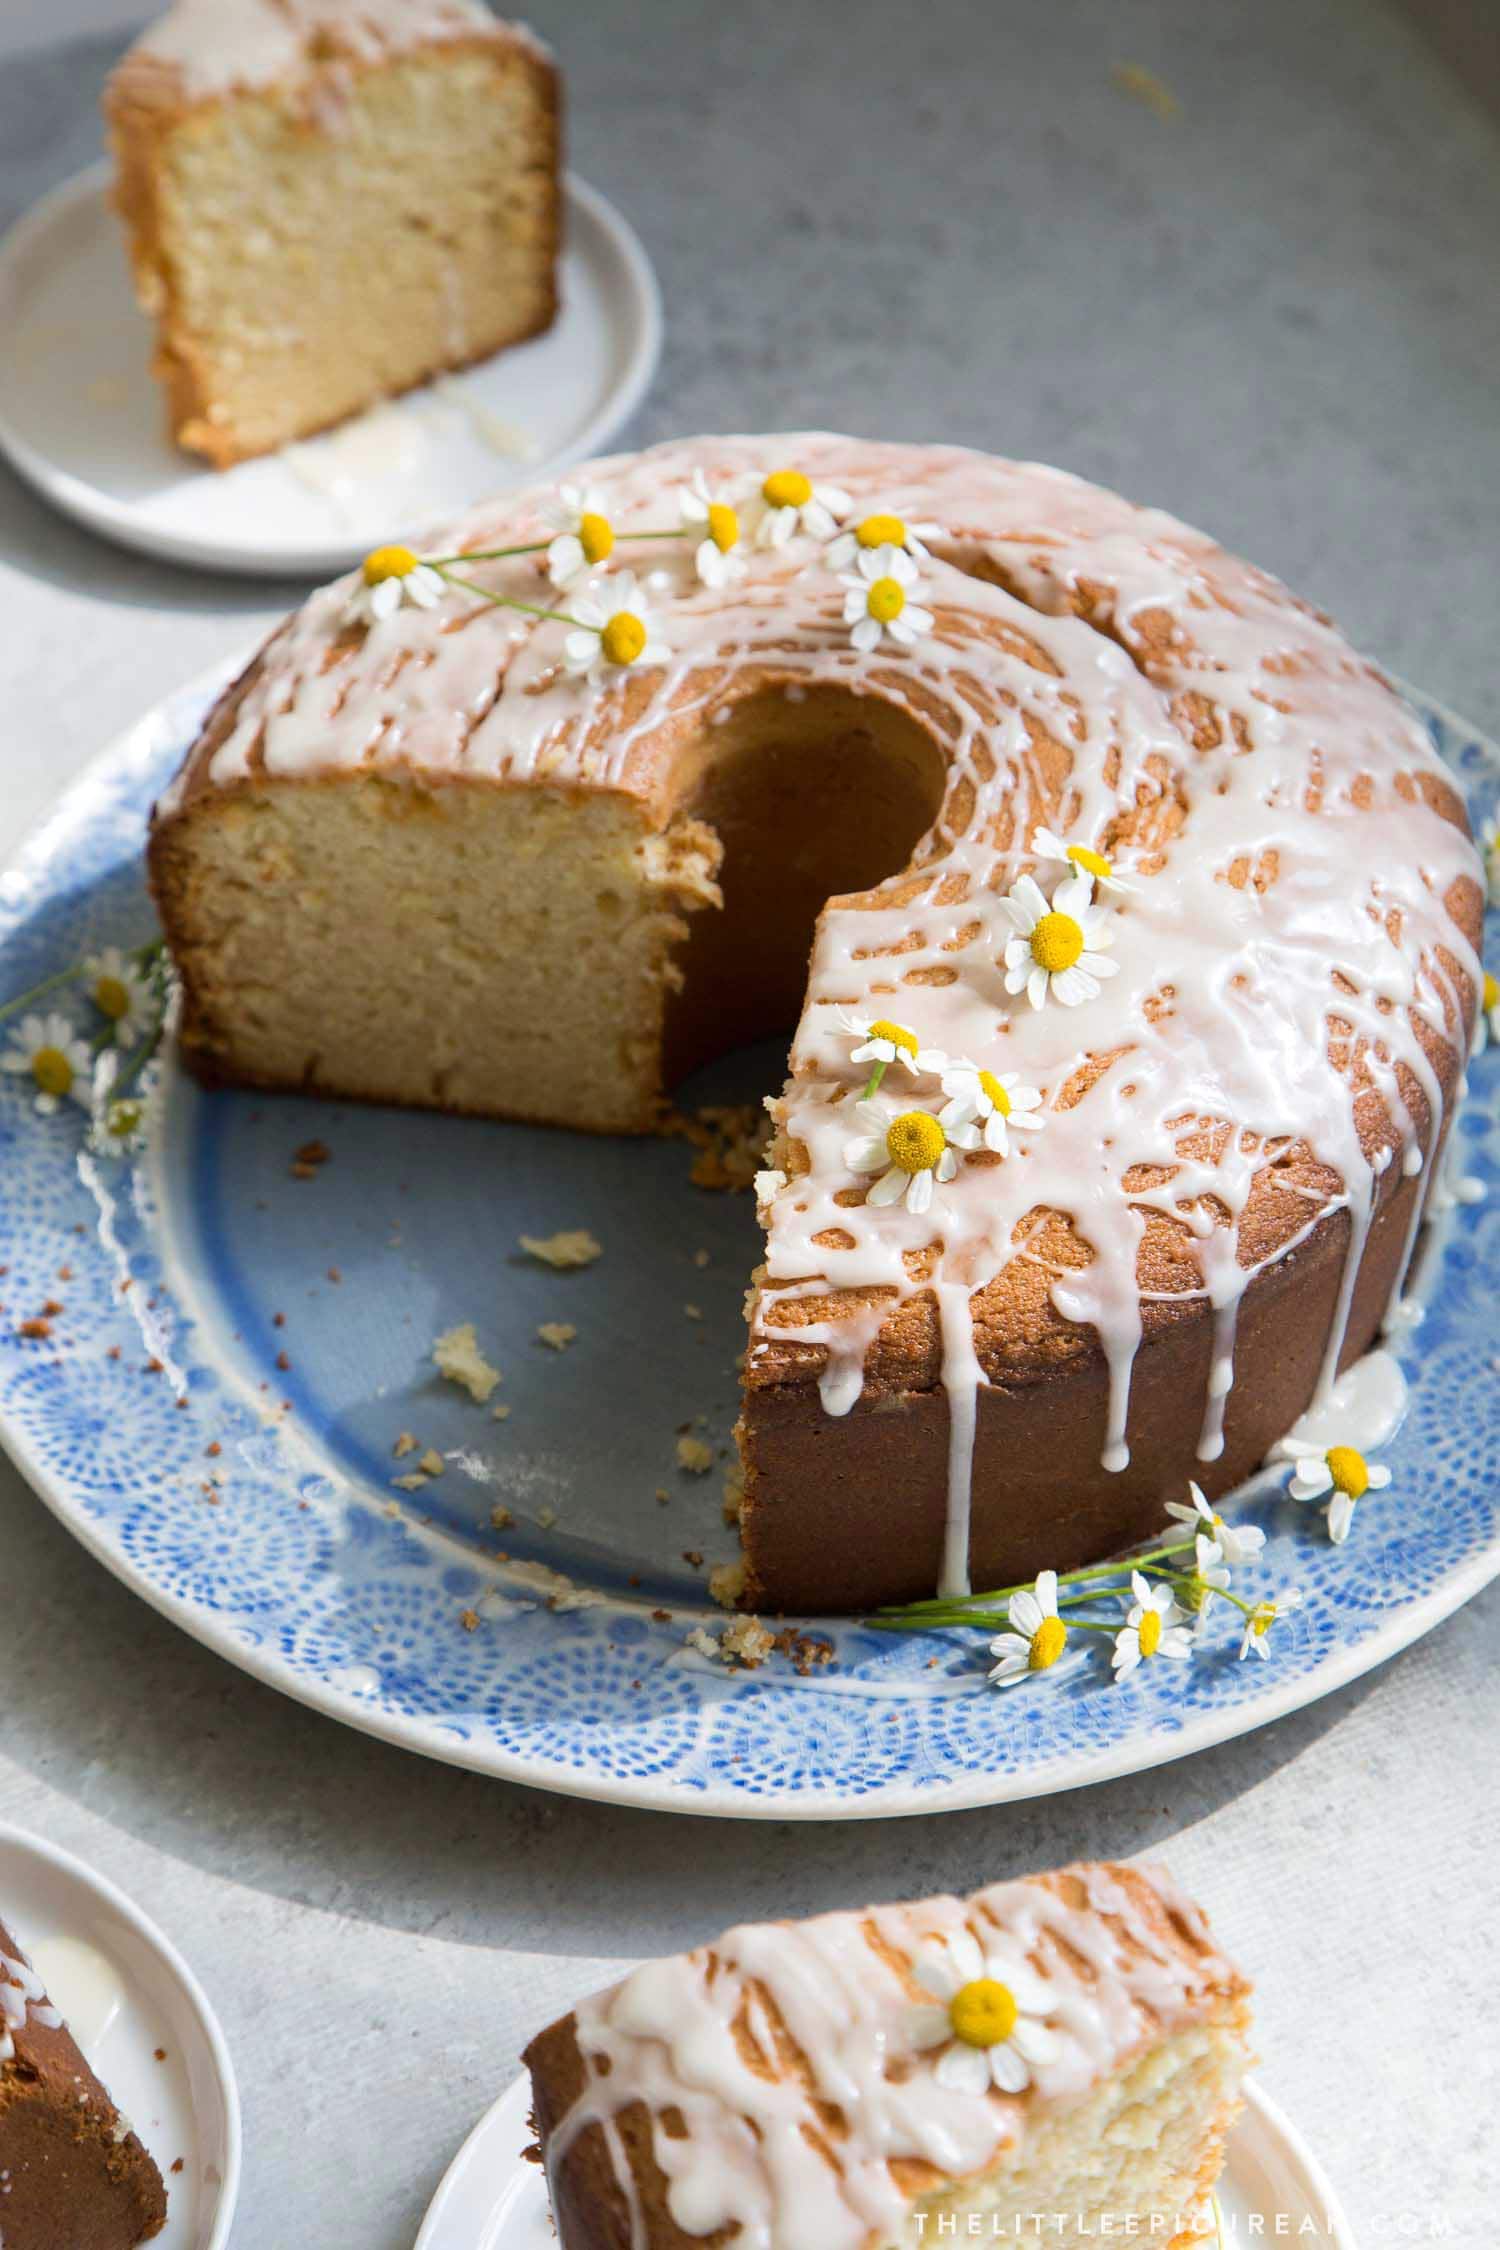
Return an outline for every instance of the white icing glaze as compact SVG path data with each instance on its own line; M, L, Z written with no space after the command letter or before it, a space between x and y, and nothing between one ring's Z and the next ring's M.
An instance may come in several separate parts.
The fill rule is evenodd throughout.
M1255 1274L1346 1209L1350 1240L1318 1391L1329 1399L1381 1178L1418 1175L1443 1125L1443 1087L1420 1036L1465 1049L1471 1032L1457 977L1479 995L1479 961L1444 903L1456 879L1481 880L1474 846L1419 790L1442 772L1420 723L1324 620L1198 532L1052 470L962 452L807 437L702 441L591 467L618 528L663 526L692 471L749 485L788 462L922 528L932 550L920 597L937 613L937 634L914 650L860 656L849 646L837 580L813 540L753 553L742 585L711 593L692 578L689 545L653 547L650 583L672 659L628 688L582 688L560 668L563 628L452 595L437 616L401 608L357 642L341 634L350 581L320 591L279 633L195 778L210 784L360 769L651 788L653 746L668 715L710 727L771 676L790 699L816 685L876 696L906 712L941 745L947 768L942 809L912 863L867 901L824 911L778 1123L807 1166L769 1198L767 1281L752 1315L751 1361L787 1338L824 1349L824 1408L842 1415L861 1397L868 1351L893 1306L930 1286L938 1308L951 1434L944 1592L967 1589L970 1454L980 1381L969 1302L1016 1258L1042 1264L1058 1314L1096 1336L1110 1375L1104 1466L1126 1466L1132 1369L1152 1296L1201 1296L1213 1310L1212 1375L1202 1412L1199 1457L1221 1453L1238 1306ZM926 1215L850 1203L851 1098L865 1078L837 1025L841 1010L902 1021L925 1046L1015 1072L1042 1091L1045 1124L1001 1163L965 1162ZM1094 1001L1034 1011L1004 990L1002 894L1029 868L1038 824L1107 852L1120 826L1176 803L1182 817L1147 836L1135 897L1106 900L1118 973ZM541 490L477 511L450 544L479 549L546 535ZM1147 1219L1180 1232L1196 1281L1170 1292L1142 1286ZM1284 1194L1286 1216L1264 1258L1240 1238L1251 1191ZM1086 1264L1049 1264L1038 1236L1042 1212L1064 1213ZM537 600L538 564L473 565L483 584ZM1328 1185L1274 1169L1277 1155L1309 1147ZM1046 784L1038 744L1072 756L1066 782ZM902 1102L936 1109L937 1087L921 1083ZM1099 1071L1080 1099L1069 1088L1086 1065Z
M1083 1892L1075 1905L1037 1878L993 1885L966 1902L951 1898L732 1930L708 1949L647 1965L575 2011L575 2034L587 2077L578 2098L547 2137L545 2156L553 2192L569 2151L587 2126L601 2126L627 2210L634 2250L647 2244L636 2181L617 2130L623 2111L644 2103L673 2221L689 2236L730 2229L740 2250L857 2250L900 2237L908 2199L890 2166L911 2159L958 2178L982 2172L1006 2146L1022 2142L1037 2107L1082 2095L1148 2043L1199 2017L1234 1973L1213 1948L1201 1916L1155 1868L1148 1882L1192 1945L1171 1941L1116 1870L1094 1865L1067 1871ZM1024 2097L960 2092L937 2081L942 2046L917 2046L913 2012L929 1999L910 1971L920 1947L972 1930L997 1975L1040 1976L1057 2049Z
M1327 1394L1306 1411L1273 1450L1273 1458L1281 1458L1283 1444L1303 1443L1326 1449L1335 1445L1350 1445L1362 1453L1376 1450L1394 1435L1405 1416L1408 1399L1407 1383L1399 1364L1385 1349L1375 1349L1355 1361L1336 1381Z
M28 2018L47 2029L60 2029L63 2018L49 2002L41 1979L26 1959L0 1952L0 2066L9 2063L15 2056L15 2035L25 2029Z
M519 27L501 26L479 0L178 0L134 45L126 62L141 56L170 67L190 98L208 97L234 86L258 86L301 75L326 41L335 41L340 58L352 62L377 62L392 54L426 44L462 38L512 36L531 37Z

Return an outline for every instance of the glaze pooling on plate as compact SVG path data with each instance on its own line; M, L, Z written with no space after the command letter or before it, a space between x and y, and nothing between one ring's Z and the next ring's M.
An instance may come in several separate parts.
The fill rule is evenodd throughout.
M974 1301L1019 1260L1039 1266L1065 1333L1096 1335L1110 1373L1104 1468L1126 1468L1132 1370L1141 1341L1169 1305L1206 1300L1215 1324L1197 1454L1218 1458L1244 1291L1336 1212L1350 1217L1341 1288L1323 1356L1317 1403L1332 1391L1369 1227L1383 1196L1428 1164L1476 1017L1482 868L1421 722L1321 616L1196 531L1055 471L962 452L803 436L668 446L590 470L616 532L615 564L631 559L630 534L671 524L694 474L741 496L750 525L763 479L792 462L854 522L875 511L921 527L920 597L938 625L912 648L852 648L840 580L816 536L747 546L747 574L727 589L700 585L687 546L643 548L668 659L625 680L579 685L561 660L566 622L532 620L451 589L437 611L403 609L351 635L348 580L322 590L282 630L165 805L196 789L346 771L649 789L667 724L711 727L741 692L835 686L898 706L939 746L943 801L909 868L820 916L787 1093L775 1107L789 1175L767 1199L767 1277L752 1314L751 1365L779 1346L820 1354L823 1407L842 1416L862 1397L870 1353L895 1307L924 1294L937 1304L951 1437L942 1593L967 1592L972 1448L982 1364ZM1007 1157L966 1154L927 1204L862 1200L850 1157L865 1070L851 1061L850 1019L897 1019L917 1047L1015 1074L1041 1092L1041 1129L1017 1136ZM1017 951L1039 961L1011 893L1033 875L1052 893L1022 892L1098 944L1109 980L1080 1006L1015 991ZM475 551L546 536L541 491L479 510L452 535ZM469 565L468 575L497 593L535 600L534 560ZM931 1116L939 1097L896 1064L893 1107ZM1044 827L1084 850L1059 882L1037 853ZM1128 897L1085 871L1094 854L1129 873ZM1165 1259L1182 1277L1168 1290L1148 1281Z

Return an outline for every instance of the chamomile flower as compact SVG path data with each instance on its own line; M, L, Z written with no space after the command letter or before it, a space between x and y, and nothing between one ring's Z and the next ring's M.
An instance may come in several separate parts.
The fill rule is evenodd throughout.
M35 1088L35 1109L41 1116L54 1114L64 1100L71 1099L87 1109L92 1102L90 1048L67 1017L60 1013L25 1015L13 1035L10 1046L0 1058L0 1069L15 1076L29 1077Z
M1046 1121L1040 1113L1041 1095L1037 1089L1023 1084L1015 1074L994 1072L961 1058L950 1063L942 1073L942 1090L949 1098L937 1115L954 1145L966 1149L982 1148L1004 1157L1009 1154L1011 1129L1038 1130Z
M1047 827L1039 827L1033 832L1030 849L1041 860L1059 863L1071 871L1080 871L1092 877L1100 891L1132 896L1139 891L1139 885L1120 876L1111 860L1097 850L1078 842L1067 842Z
M1216 1550L1215 1560L1220 1558L1232 1567L1243 1567L1253 1561L1265 1544L1265 1533L1260 1527L1251 1525L1231 1525L1211 1508L1198 1484L1190 1480L1188 1488L1191 1497L1189 1503L1167 1502L1166 1511L1169 1518L1197 1532L1201 1540L1208 1540Z
M910 597L921 588L917 567L907 554L891 545L874 550L861 550L854 573L841 574L839 582L845 589L844 620L849 627L851 644L862 653L871 653L887 638L908 649L931 632L934 621L932 612Z
M1269 1660L1269 1636L1275 1623L1301 1606L1303 1596L1297 1587L1289 1587L1272 1599L1261 1600L1247 1615L1238 1654L1241 1661L1252 1654L1263 1660Z
M916 1032L890 1019L865 1017L841 1008L836 1019L838 1031L855 1042L850 1057L851 1062L889 1065L899 1061L913 1075L938 1075L946 1066L946 1058L940 1050L920 1048Z
M84 983L94 1007L112 1023L116 1045L130 1047L147 1029L153 1014L151 987L136 965L117 947L108 947L84 962L83 973Z
M1356 1447L1340 1444L1324 1449L1305 1441L1285 1437L1272 1450L1272 1457L1290 1459L1296 1464L1287 1489L1292 1499L1309 1501L1331 1492L1332 1497L1326 1511L1330 1541L1336 1545L1347 1541L1357 1503L1368 1493L1385 1489L1391 1483L1391 1470L1386 1464L1370 1464Z
M409 547L389 544L369 552L361 566L356 587L347 604L346 615L350 622L367 624L381 622L405 604L424 610L436 607L445 594L445 583L439 572L421 560Z
M991 1682L1000 1686L1012 1686L1033 1673L1050 1668L1062 1654L1067 1640L1067 1627L1058 1614L1058 1579L1056 1571L1040 1572L1032 1589L1019 1591L1010 1598L1007 1609L1007 1630L990 1642L990 1653L999 1660L988 1675Z
M985 1951L971 1931L962 1929L923 1941L911 1965L915 1978L933 1997L933 2004L913 2007L906 2027L911 2046L924 2053L942 2047L934 2072L939 2084L950 2091L979 2096L993 2088L1017 2096L1030 2086L1035 2071L1054 2061L1062 2050L1058 2033L1045 2021L1055 2004L1051 1988L1024 1959Z
M702 529L703 535L694 553L694 567L700 582L710 587L721 587L742 578L746 568L742 527L736 500L727 488L716 492L708 486L701 468L695 470L689 484L679 490L679 507L682 524L689 530Z
M1229 1590L1231 1574L1219 1548L1214 1541L1199 1533L1194 1540L1194 1566L1181 1593L1181 1604L1193 1618L1193 1630L1200 1633L1206 1621L1215 1595Z
M1479 845L1484 864L1488 898L1491 906L1500 907L1500 814L1486 822L1480 833Z
M135 1154L143 1147L146 1136L146 1104L144 1099L131 1095L108 1101L97 1116L90 1137L91 1144L97 1153L119 1157Z
M866 1202L874 1207L904 1201L908 1210L918 1216L931 1208L935 1184L951 1181L957 1169L957 1159L937 1118L923 1109L900 1110L877 1098L865 1098L856 1103L855 1114L865 1131L845 1146L844 1159L849 1168L859 1174L879 1174L867 1193Z
M1097 997L1101 979L1117 974L1118 964L1104 957L1114 939L1107 917L1092 905L1092 877L1082 872L1059 887L1050 904L1032 877L1023 875L1000 903L1015 931L1005 945L1006 991L1025 992L1032 1008L1039 1010L1050 995L1069 1007Z
M889 512L874 512L840 530L828 546L826 560L838 572L849 571L862 552L872 552L887 547L903 551L916 560L927 560L928 550L914 529L900 516Z
M847 493L834 486L814 483L803 470L794 466L774 470L764 478L754 496L754 543L757 547L781 548L799 531L823 543L831 539L852 504Z
M606 512L607 498L599 488L566 483L559 488L558 498L545 511L546 519L555 534L547 548L547 573L554 587L563 588L587 571L607 562L614 552L616 533Z
M563 647L564 662L569 672L595 683L604 675L642 665L658 665L669 661L670 650L658 636L655 620L640 596L634 572L624 571L600 581L591 595L574 601L571 612L576 627L565 636Z
M1481 1010L1473 1050L1476 1055L1484 1050L1490 1042L1500 1043L1500 981L1492 972L1485 970L1482 975L1482 989Z
M1116 1635L1110 1661L1118 1681L1129 1677L1142 1663L1159 1657L1180 1661L1191 1658L1194 1645L1188 1614L1179 1607L1170 1588L1163 1584L1152 1585L1139 1571L1131 1571L1131 1588L1134 1599L1125 1624Z

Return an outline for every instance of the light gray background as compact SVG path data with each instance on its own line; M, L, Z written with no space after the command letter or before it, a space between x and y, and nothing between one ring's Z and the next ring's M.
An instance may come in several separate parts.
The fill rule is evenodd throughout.
M571 161L634 218L659 268L669 324L660 381L626 442L695 430L831 423L874 434L953 438L1059 461L1195 518L1333 609L1363 646L1500 734L1494 515L1500 491L1500 144L1493 124L1399 14L1371 0L828 0L744 7L641 0L628 9L534 0L569 75ZM1375 1678L1262 1735L1139 1779L1025 1807L886 1826L750 1827L602 1810L448 1772L343 1732L229 1670L116 1586L0 1466L0 1812L74 1848L136 1895L188 1952L223 2014L244 2090L249 2161L236 2244L247 2250L399 2250L458 2140L508 2077L526 2033L626 1960L703 1937L728 1920L957 1885L1081 1853L1163 1852L1258 1979L1263 2080L1315 2140L1367 2246L1439 2229L1463 2244L1489 2239L1500 2079L1494 1974L1499 1588ZM104 740L154 699L271 622L283 590L181 574L116 552L64 524L0 470L0 853ZM0 220L98 152L93 102L115 40L41 43L129 21L118 0L0 0ZM1170 125L1110 82L1117 59L1152 66L1183 103Z

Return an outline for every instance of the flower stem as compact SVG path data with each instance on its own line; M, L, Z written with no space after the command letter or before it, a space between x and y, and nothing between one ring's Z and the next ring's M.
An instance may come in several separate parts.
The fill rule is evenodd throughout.
M889 1066L885 1060L877 1060L873 1067L861 1098L867 1100L871 1099L878 1090Z
M515 610L543 619L560 622L578 629L583 622L566 612L494 593L444 566L433 564L447 582L478 597L494 606ZM598 630L584 625L584 630Z
M1059 1574L1059 1587L1078 1585L1109 1578L1156 1563L1164 1558L1193 1551L1195 1542L1191 1537L1139 1553ZM923 1618L935 1612L954 1612L956 1621L962 1621L967 1613L966 1604L992 1605L1031 1589L1032 1580L1018 1584L962 1596L943 1597L904 1605L888 1605L877 1614L884 1616Z
M20 995L0 1005L0 1022L21 1011L60 987L76 979L82 964L75 962L50 976Z

